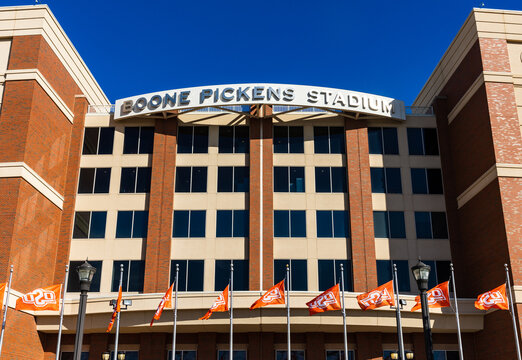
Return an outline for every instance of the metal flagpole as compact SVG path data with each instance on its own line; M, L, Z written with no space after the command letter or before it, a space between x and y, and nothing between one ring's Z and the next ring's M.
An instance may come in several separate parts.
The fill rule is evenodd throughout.
M398 342L400 354L400 359L406 359L405 356L402 327L400 307L399 290L397 272L397 268L395 262L393 265L393 277L394 277L393 281L395 289L396 297L396 318L397 324Z
M512 317L513 326L516 346L517 354L517 360L521 360L521 353L519 341L516 321L515 316L515 312L513 300L510 280L509 275L509 269L507 264L504 264L505 269L506 273L506 281L508 289L509 309L511 313Z
M117 311L116 324L115 347L113 360L117 360L118 349L119 333L120 319L120 315L121 311L119 311L118 313ZM124 264L120 264L120 275L119 288L123 287L122 286L124 268ZM118 304L115 305L118 306ZM118 298L117 301L119 300Z
M348 360L348 351L347 338L346 317L345 303L344 284L344 268L342 263L340 264L341 274L341 278L342 298L342 310L343 320L344 340L344 360Z
M454 272L454 268L452 263L450 263L451 277L452 287L454 295L455 309L456 320L457 324L458 338L459 350L460 360L464 360L463 349L461 335L460 321L459 314L458 303L456 289L455 279Z
M56 355L55 360L59 360L60 354L61 338L63 321L64 307L64 301L67 283L68 282L69 266L70 265L66 265L65 270L65 277L64 282L62 288L62 297L60 315L59 329L57 342Z
M5 330L7 312L8 310L10 293L13 270L13 265L11 265L10 268L10 272L9 279L7 287L7 295L5 301L5 303L3 307L4 309L0 339L0 356L1 354Z
M177 299L178 291L179 267L179 264L176 264L176 268L175 287L175 293L174 310L174 314L173 335L172 356L171 360L175 360L176 346L176 340L177 320L177 312L178 306L177 302L178 298Z
M289 299L290 289L290 285L289 278L290 280L289 271L289 264L287 264L286 267L286 277L285 281L286 285L287 311L287 360L291 360L291 345L290 326L290 303Z
M233 264L233 260L231 260L230 271L230 335L229 356L229 360L233 360L233 275L234 269Z

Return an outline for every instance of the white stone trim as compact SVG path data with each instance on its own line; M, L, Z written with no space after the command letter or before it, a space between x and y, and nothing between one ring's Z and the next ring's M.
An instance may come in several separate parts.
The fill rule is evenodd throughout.
M24 162L5 162L0 164L0 178L6 178L21 177L43 195L59 208L63 210L64 197Z
M72 124L73 122L74 114L69 108L66 104L41 73L38 69L22 69L20 70L7 70L5 76L6 81L33 80L37 81L37 82L63 113Z

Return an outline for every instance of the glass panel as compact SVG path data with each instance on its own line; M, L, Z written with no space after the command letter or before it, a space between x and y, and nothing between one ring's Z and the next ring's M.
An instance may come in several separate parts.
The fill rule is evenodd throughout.
M96 169L94 168L81 168L80 171L79 179L78 192L79 194L84 193L93 193L94 179Z
M340 265L342 262L344 269L344 275L345 291L353 291L353 282L352 269L351 260L335 260L336 281L339 281L340 277Z
M331 192L330 167L315 167L316 192Z
M289 152L288 135L288 127L286 126L273 126L274 136L273 140L274 144L274 153L287 153Z
M130 168L122 168L121 170L120 189L120 193L134 193L135 191L136 173L136 168L132 167L128 167Z
M305 210L294 210L290 212L291 235L291 237L306 237L306 214Z
M436 266L437 282L440 283L444 282L449 280L451 276L450 265L451 261L436 261Z
M424 155L422 140L422 129L420 128L407 128L407 135L408 141L409 155Z
M193 210L191 211L190 212L190 237L205 237L206 219L206 211L204 210Z
M439 155L438 143L437 130L434 128L425 128L424 130L423 128L424 141L424 145L425 155Z
M381 130L383 130L384 148L384 153L387 154L399 154L398 144L397 129L398 128L388 128L386 127Z
M434 350L433 354L434 356L434 360L447 360L446 357L445 351L439 350Z
M62 352L60 360L74 360L74 353L72 352ZM89 352L82 352L81 355L80 360L88 360L89 358Z
M188 277L187 291L203 291L204 271L204 260L188 260L188 266L189 270Z
M289 211L287 210L274 210L274 237L289 237Z
M193 167L192 170L192 186L191 191L194 192L206 192L207 190L207 167Z
M100 129L96 127L94 128L85 128L84 136L84 140L82 154L87 155L93 154L97 154L98 137Z
M232 210L217 210L217 218L216 233L216 237L232 237Z
M290 260L284 259L280 259L278 260L274 260L274 283L278 283L286 277L286 264L290 264Z
M428 281L428 288L430 289L436 286L437 284L436 268L435 261L429 260L423 260L423 262L431 267L431 269Z
M457 351L446 351L446 360L459 360L459 352Z
M133 211L118 211L117 219L116 238L131 238L132 231L132 225Z
M132 260L130 267L130 275L129 282L128 291L133 292L142 292L143 290L144 279L145 261L141 260Z
M370 167L371 177L371 182L372 192L375 193L385 193L385 185L384 168L376 168L372 167L371 169Z
M153 152L154 129L154 128L155 127L141 127L140 136L139 149L139 153L142 154L152 154Z
M191 126L180 126L179 128L178 126L177 141L178 144L177 153L192 153L192 147L193 127Z
M217 191L220 192L232 192L233 187L232 182L233 172L233 168L231 167L218 167L218 178Z
M332 222L332 212L330 211L318 210L316 212L316 221L317 233L317 237L332 237L333 235Z
M404 212L398 211L391 211L387 214L389 214L390 232L390 238L406 238L405 229L405 227Z
M409 292L410 290L410 270L409 265L407 260L393 260L393 263L395 263L397 267L397 274L399 287L399 291L402 292Z
M106 220L107 212L105 211L95 211L91 213L91 217L90 232L89 237L92 238L104 238L105 236Z
M433 238L436 239L447 239L448 237L447 225L446 220L446 213L444 212L432 212L431 215L432 226Z
M111 168L99 168L97 169L96 170L96 179L94 189L94 193L107 193L109 192L110 182Z
M219 130L218 149L219 153L233 153L233 127L231 126L221 126L220 125Z
M138 193L149 193L150 191L151 179L151 167L139 167L138 170L137 178L136 191Z
M170 279L170 284L174 283L176 274L176 265L179 265L179 275L178 273L179 278L178 291L187 291L187 283L186 279L187 273L187 260L171 260Z
M113 261L112 283L111 288L111 292L118 292L119 290L119 283L121 271L120 269L120 265L123 264L123 272L122 287L122 291L126 292L127 290L127 283L129 267L129 262L128 260L116 261L117 260Z
M330 127L330 153L335 154L341 154L345 152L345 139L344 128L342 127Z
M401 172L400 168L386 168L385 171L386 171L387 193L402 193L402 189Z
M146 238L147 236L148 222L148 211L134 211L134 220L132 237L135 238Z
M175 191L178 192L190 192L191 169L190 167L177 167L176 170L176 176Z
M379 286L391 280L392 280L392 271L391 264L390 260L377 260L377 268L378 284Z
M369 127L368 130L369 152L371 154L383 154L382 136L382 132L381 128L375 128Z
M234 167L234 192L249 192L249 167Z
M248 260L234 260L234 290L239 291L246 291L250 289L248 289L249 279L249 265Z
M215 284L214 291L223 291L229 283L230 275L230 260L215 260Z
M235 134L235 153L248 153L249 151L249 127L247 126L236 126L235 128L234 126Z
M288 175L289 168L287 167L277 167L277 166L273 168L274 174L274 192L289 192L289 178L288 180L289 174Z
M330 149L329 150L328 128L329 127L314 127L314 151L316 154L321 153L329 153Z
M388 238L389 236L389 229L388 224L387 213L384 211L375 211L373 212L374 222L374 234L375 238Z
M181 351L176 351L176 355L175 360L196 360L197 358L197 353L194 349L194 351L190 351L185 350ZM168 360L172 360L172 352L170 349L168 352Z
M173 223L173 237L188 237L189 215L189 211L174 210Z
M332 167L331 169L332 183L332 192L346 192L347 183L346 178L346 168L342 167Z
M334 232L333 236L337 238L342 237L340 238L345 238L349 236L348 215L349 214L345 211L333 211L333 222Z
M414 194L427 194L428 190L426 180L426 170L421 168L410 168L411 172L412 190Z
M195 126L194 129L194 138L193 142L194 144L193 153L208 153L208 133L209 129L208 126Z
M304 350L291 350L291 359L289 360L304 360L305 358L305 354ZM276 353L276 360L288 360L288 355L287 351L283 350L277 350Z
M289 143L290 153L304 153L304 144L303 127L301 126L293 126L289 127Z
M246 350L234 350L233 353L233 360L247 360L247 354ZM218 360L229 360L230 354L228 350L219 350L218 353Z
M334 267L335 263L334 260L318 260L318 267L319 287L319 291L324 291L335 285L335 278Z
M307 260L291 260L291 290L296 291L308 291L307 282Z
M290 167L290 192L304 192L305 185L304 184L304 167Z
M432 238L430 218L430 213L428 212L415 212L415 217L416 235L418 239L428 239Z
M441 169L426 169L427 173L427 177L429 193L432 194L443 194L442 176Z
M139 127L125 127L124 134L124 141L123 154L137 154L138 152L139 131Z
M234 219L233 220L233 236L236 237L248 237L249 229L249 223L248 210L234 210L233 215Z
M100 137L98 149L98 154L102 155L103 154L112 154L113 152L113 145L115 128L113 127L104 127L100 128Z

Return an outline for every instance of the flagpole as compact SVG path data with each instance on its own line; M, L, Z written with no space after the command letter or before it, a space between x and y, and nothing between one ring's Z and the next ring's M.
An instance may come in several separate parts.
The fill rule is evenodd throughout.
M347 338L346 317L345 303L344 284L344 268L342 263L340 264L341 274L341 278L342 298L342 310L343 320L344 340L344 356L345 360L348 360L348 351Z
M0 356L1 354L2 348L5 330L6 322L6 317L8 309L11 286L12 277L13 271L13 265L11 265L10 268L10 272L7 290L7 295L4 306L3 305L4 310L0 338Z
M454 295L455 307L455 311L457 326L458 336L459 350L460 360L464 360L463 349L461 334L460 319L459 315L458 302L457 297L455 280L453 263L450 263L451 277L452 286Z
M66 288L68 280L69 269L69 265L65 265L65 277L64 282L62 288L62 297L60 315L59 329L57 342L56 355L55 360L59 360L60 354L61 338L63 321L64 309L64 304Z
M231 260L230 269L230 329L229 360L233 360L233 275L234 269L233 264L233 260Z
M400 307L399 290L397 272L397 267L395 263L393 265L393 277L394 277L393 281L395 289L396 297L396 318L397 324L398 342L400 354L400 359L406 359L405 356L402 327Z
M176 342L177 319L177 314L178 304L177 306L178 286L179 266L179 264L176 264L176 268L175 287L175 295L174 310L174 314L173 335L172 356L171 360L175 360Z
M117 311L116 324L115 347L113 360L117 360L118 348L119 335L120 319L120 315L121 311L119 311L118 313ZM124 268L124 264L120 264L120 275L119 288L123 287L122 286ZM118 304L115 305L118 306ZM117 301L119 300L118 298Z
M290 324L290 305L289 296L290 292L289 271L289 264L286 264L286 277L285 281L286 285L287 309L287 360L291 360L291 343Z
M509 275L509 269L507 264L504 264L505 269L506 273L506 281L508 289L509 308L511 313L512 317L513 326L515 339L517 354L517 360L521 360L521 353L519 341L516 321L515 316L515 312L513 300L510 280Z

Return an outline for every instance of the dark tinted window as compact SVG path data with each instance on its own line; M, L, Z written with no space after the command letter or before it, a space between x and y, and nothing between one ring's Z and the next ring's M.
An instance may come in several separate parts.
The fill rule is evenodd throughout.
M335 285L337 283L341 283L340 279L341 277L340 265L343 264L344 272L344 281L345 291L352 291L353 287L352 282L352 277L351 260L318 260L318 266L319 288L320 291L324 291Z
M274 192L288 192L289 190L289 182L288 167L280 167L277 166L273 168L274 173Z
M101 128L100 129L100 135L98 147L98 154L111 154L113 153L113 149L114 133L115 129L112 127L103 127Z
M407 128L407 133L409 153L411 155L423 155L424 153L423 147L422 130L421 128Z
M347 211L340 211L334 210L336 211L332 211L333 219L333 220L334 237L349 237L350 233L349 224L349 216Z
M173 237L205 237L206 219L206 210L175 210L173 218Z
M446 213L444 212L432 212L431 214L432 226L433 238L436 239L447 239L448 237L447 225L446 220Z
M148 211L134 211L134 219L132 237L135 238L143 238L147 237L148 221Z
M274 210L274 236L277 237L289 237L290 232L289 215L289 211L285 210Z
M306 212L303 210L291 210L290 213L290 233L291 237L306 237Z
M147 236L148 220L148 211L118 211L117 223L116 232L116 238L144 238Z
M424 130L423 128L424 141L424 145L425 155L439 155L438 143L437 130L434 128L425 128Z
M248 192L249 190L249 167L234 167L234 192Z
M427 175L428 189L430 194L443 194L442 176L441 171L440 169L426 169Z
M399 153L398 148L398 144L397 129L388 127L382 128L371 128L371 126L368 130L369 152L371 154L388 154L393 155Z
M177 152L180 153L192 153L193 133L193 127L189 126L180 126L179 128L178 126L177 141L178 145Z
M140 154L152 154L153 152L154 131L154 127L141 127L140 130L139 151Z
M332 167L331 170L332 188L332 192L346 192L347 183L346 178L346 168L342 167Z
M232 237L233 231L233 221L232 210L217 210L216 227L216 237Z
M175 192L206 192L207 186L207 167L176 167L176 179Z
M434 128L407 128L409 155L439 155L438 143L437 130Z
M373 212L374 224L374 236L377 238L388 238L389 236L389 229L387 212L383 211L375 211Z
M293 127L289 127L289 152L292 153L304 153L304 144L303 127L299 126L291 126Z
M233 210L233 237L248 237L249 233L249 214L248 210Z
M87 155L93 154L97 154L98 146L98 140L100 128L85 128L84 136L84 140L82 154Z
M326 353L326 360L345 360L345 354L343 350L327 350ZM354 350L348 350L348 360L355 360ZM383 358L387 359L386 357Z
M133 211L118 211L117 220L116 234L116 238L131 238L132 234Z
M314 151L316 154L323 153L329 153L329 141L328 136L329 132L328 131L328 127L314 127Z
M303 210L274 210L274 236L279 237L306 237L306 212Z
M74 360L74 353L72 352L62 352L61 358L59 359L64 360ZM80 360L88 360L89 358L89 352L82 352L81 355Z
M109 192L110 182L111 168L97 168L96 171L94 187L94 193L107 193Z
M329 167L315 167L315 174L316 192L331 192L331 180L330 175L331 175Z
M247 351L245 350L233 350L233 360L247 360ZM229 350L218 350L218 360L228 360L230 359L230 355Z
M236 291L244 291L248 290L248 270L249 265L248 260L233 260L234 268L234 285L233 289ZM231 260L215 260L215 291L221 291L229 284L230 276L230 268Z
M93 154L112 154L113 150L114 130L116 130L112 127L104 127L100 128L97 127L93 128L85 128L84 141L82 154L86 155Z
M372 192L375 193L385 193L386 191L386 185L385 181L384 168L377 168L371 167L373 168L370 168Z
M204 271L204 260L171 260L171 271L170 282L173 283L175 279L176 269L176 264L179 264L179 278L178 291L203 291Z
M220 166L219 168L218 166L218 180L217 191L220 192L232 192L233 188L233 167L224 167Z
M392 264L395 263L397 267L397 275L399 287L400 292L410 292L409 274L410 270L407 260L377 260L377 266L378 284L381 285L393 279L393 271Z
M415 212L415 221L417 238L425 238L444 239L448 238L448 233L446 219L446 212Z
M382 132L381 128L375 128L369 127L368 130L369 152L371 154L382 154L383 152L382 139Z
M304 167L291 167L289 168L290 176L290 182L289 184L290 188L290 192L304 192Z
M428 212L415 212L415 220L416 232L417 238L421 239L424 238L432 238L431 228L430 213Z
M106 220L107 212L105 211L95 211L91 212L91 218L90 231L89 238L104 238L105 236Z
M340 154L345 152L345 136L343 127L314 127L314 145L315 153L335 153Z
M249 192L249 167L243 167L239 166L237 167L218 167L218 192Z
M76 212L75 215L75 220L73 232L73 238L88 238L89 236L90 220L90 212Z
M219 153L249 153L249 126L219 126Z
M134 166L129 168L122 168L121 171L120 189L120 193L133 193L135 192L136 180L136 174L137 170Z
M138 193L146 193L150 192L151 178L151 167L139 167L138 170L137 176L136 191Z
M449 280L451 276L451 274L450 265L451 261L436 261L436 267L437 283L441 283Z
M345 139L344 128L342 127L331 127L329 128L330 132L330 153L340 154L344 153L345 145Z
M411 168L411 172L412 190L414 194L426 194L428 193L428 189L426 175L426 169L418 168Z
M82 168L81 170L80 168L79 182L78 189L78 193L91 193L93 192L94 184L94 180L96 169L94 168Z
M317 237L333 237L333 224L332 213L331 211L317 210L316 213L316 219Z
M305 360L305 350L291 350L291 355L290 353L291 359L289 360ZM287 350L277 350L276 353L276 360L287 360L288 356Z
M284 279L286 275L286 265L289 264L290 276L290 290L295 291L308 291L307 282L307 260L293 260L274 260L274 283L277 283Z
M386 168L386 185L387 193L402 193L402 185L400 168Z
M190 210L190 221L189 228L190 234L189 232L190 237L205 237L206 221L206 210Z
M192 177L191 192L206 192L207 190L207 167L193 167L192 170Z
M137 154L138 152L139 138L140 128L138 127L126 127L124 131L124 141L123 154Z
M80 292L80 284L79 279L77 273L77 268L85 262L84 260L80 261L70 261L69 263L70 273L68 278L67 287L67 292ZM93 277L90 288L90 292L100 292L100 283L102 271L102 261L88 260L89 264L96 268L96 271Z
M189 211L183 210L175 210L173 217L173 237L189 237Z
M374 236L377 238L406 238L405 229L404 212L392 211L388 212L384 211L374 211Z
M194 153L208 153L208 134L209 128L206 126L195 126L194 129L193 152Z
M406 238L405 229L405 227L404 212L396 211L392 211L388 212L390 228L390 237L393 238Z
M398 147L398 142L397 129L395 128L385 128L387 127L383 128L384 151L385 154L399 154Z

